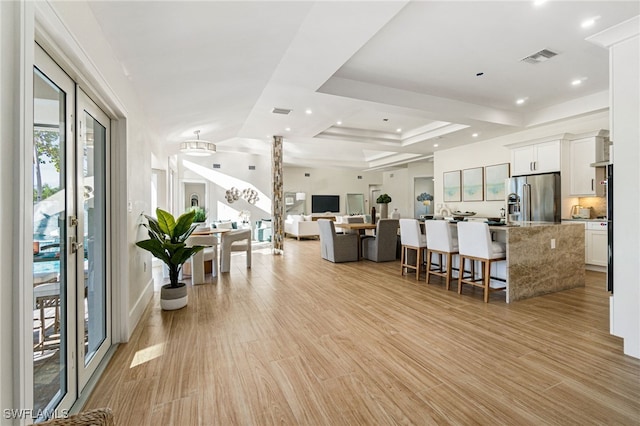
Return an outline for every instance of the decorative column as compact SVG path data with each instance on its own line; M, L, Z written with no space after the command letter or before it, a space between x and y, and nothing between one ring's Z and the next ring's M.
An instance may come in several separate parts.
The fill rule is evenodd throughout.
M272 232L273 254L283 254L284 244L284 203L283 180L283 140L282 136L273 136L272 157Z

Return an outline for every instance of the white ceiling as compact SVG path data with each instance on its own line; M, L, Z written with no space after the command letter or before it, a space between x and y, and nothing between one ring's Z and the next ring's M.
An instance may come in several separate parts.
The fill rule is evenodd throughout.
M285 137L285 163L298 165L347 167L365 170L393 167L431 156L434 151L494 137L548 122L606 108L608 104L608 52L584 39L640 13L639 1L550 1L536 7L533 1L358 1L284 2L89 1L89 5L133 84L148 117L170 152L177 152L178 144L200 130L200 138L216 142L219 151L268 153L272 134ZM559 55L536 65L520 60L545 48ZM581 28L582 20L598 17L593 27ZM272 114L273 107L292 109L289 115ZM583 80L580 86L570 85L575 78ZM516 105L517 98L526 98L525 104Z

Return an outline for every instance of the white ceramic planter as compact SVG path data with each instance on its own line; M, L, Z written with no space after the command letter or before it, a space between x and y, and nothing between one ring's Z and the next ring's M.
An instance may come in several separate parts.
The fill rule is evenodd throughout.
M161 298L160 302L162 310L175 310L180 309L186 306L188 301L187 286L183 283L178 283L182 286L174 288L172 288L169 283L161 287Z

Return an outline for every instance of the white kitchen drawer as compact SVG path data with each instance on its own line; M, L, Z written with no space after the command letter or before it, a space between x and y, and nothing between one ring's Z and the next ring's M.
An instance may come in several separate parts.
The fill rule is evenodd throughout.
M586 222L586 229L589 230L601 230L606 231L607 229L607 222L605 221L588 221L590 222Z

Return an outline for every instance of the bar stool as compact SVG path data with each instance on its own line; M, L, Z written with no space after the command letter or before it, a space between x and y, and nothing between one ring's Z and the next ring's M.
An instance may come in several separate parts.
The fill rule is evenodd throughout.
M405 269L414 269L416 272L416 280L420 279L419 278L422 263L427 246L426 235L421 233L420 226L417 219L399 219L400 224L401 250L401 275L404 275ZM416 250L416 261L415 265L408 263L407 256L409 250Z
M484 301L486 304L489 300L489 293L506 289L506 285L501 287L490 287L491 278L490 273L492 263L506 260L506 248L504 243L496 242L492 241L489 229L487 224L482 222L460 222L457 224L458 234L460 265L460 271L458 279L458 293L461 294L462 290L462 284L467 284L484 289ZM464 272L465 260L469 259L472 262L471 275L465 277ZM473 267L475 261L481 262L481 277L477 279L475 276L475 271Z
M428 285L431 274L445 278L446 291L450 289L453 267L453 256L458 254L458 242L456 233L452 232L452 227L447 221L441 220L425 220L427 247L427 272L426 281ZM438 265L432 268L432 258L434 254L438 254ZM443 262L443 254L445 257L445 262Z

